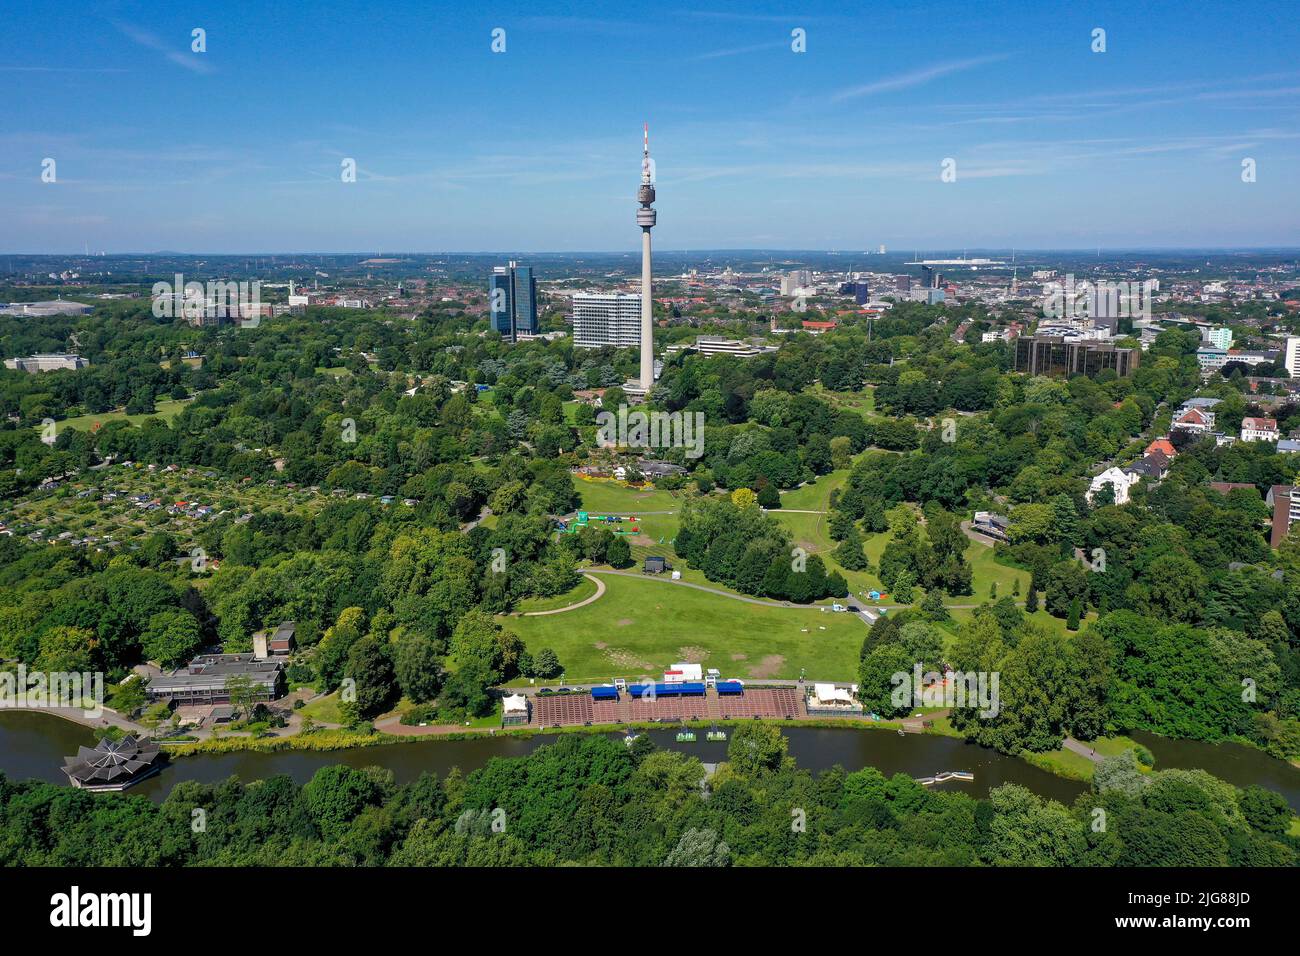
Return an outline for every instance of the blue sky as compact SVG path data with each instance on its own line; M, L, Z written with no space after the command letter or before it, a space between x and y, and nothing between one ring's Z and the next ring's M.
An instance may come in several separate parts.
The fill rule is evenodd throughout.
M690 3L329 2L296 4L234 1L221 3L8 4L0 53L0 252L175 251L187 252L632 250L639 242L634 216L642 121L649 121L659 183L657 246L668 249L749 248L863 249L1222 247L1300 245L1300 29L1295 2L997 2L748 3L695 9ZM206 30L207 53L190 52L192 29ZM340 162L356 159L357 182L341 183ZM42 159L55 159L57 182L41 182ZM1257 181L1242 183L1241 161L1256 160ZM1106 29L1106 53L1091 52L1095 27ZM491 31L505 29L506 52L491 52ZM956 159L956 182L939 178L945 158ZM806 53L790 49L795 28L806 30Z

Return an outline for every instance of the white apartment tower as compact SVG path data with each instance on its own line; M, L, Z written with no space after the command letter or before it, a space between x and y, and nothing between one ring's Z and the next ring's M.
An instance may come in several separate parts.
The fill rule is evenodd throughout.
M643 301L641 296L623 293L575 293L572 298L573 339L575 348L635 347L641 344L643 333ZM643 350L643 357L649 351Z

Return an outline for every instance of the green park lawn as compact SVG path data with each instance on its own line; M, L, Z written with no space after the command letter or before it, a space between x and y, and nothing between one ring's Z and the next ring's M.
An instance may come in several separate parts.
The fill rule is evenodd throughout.
M309 717L318 723L341 724L343 719L339 707L340 702L338 690L334 692L308 702L297 712L304 717Z
M819 383L809 390L808 393L833 404L838 408L853 410L865 415L873 413L875 409L874 400L874 386L868 385L861 391L835 391L827 390Z
M570 681L605 681L614 676L635 677L656 673L672 663L686 659L746 679L797 678L805 667L808 679L851 680L856 674L860 648L867 629L857 616L808 609L760 606L674 584L666 579L640 579L605 575L606 593L599 601L570 612L539 617L510 616L502 622L521 637L533 654L547 646L556 652Z
M849 469L838 469L818 477L813 481L781 494L781 509L788 509L824 511L829 510L829 500L832 490L843 487L849 475ZM780 513L778 508L772 513Z
M1028 762L1062 776L1086 781L1091 780L1096 764L1087 757L1061 747L1057 750L1038 754L1025 753L1024 757ZM1103 737L1085 743L1103 757L1114 756L1137 746L1136 742L1125 736Z
M170 423L193 399L181 399L179 400L162 400L157 402L155 412L147 414L128 414L123 411L116 411L72 417L58 422L57 427L81 430L93 429L113 421L125 420L134 426L138 426L150 418L158 418Z
M517 610L522 613L526 613L551 610L569 606L585 600L597 592L596 584L589 578L583 577L575 587L563 594L547 597L537 597L527 598L518 603Z
M606 480L589 480L575 477L575 484L581 499L580 508L594 514L612 514L628 515L637 514L641 511L679 511L683 500L682 496L652 488L641 489Z

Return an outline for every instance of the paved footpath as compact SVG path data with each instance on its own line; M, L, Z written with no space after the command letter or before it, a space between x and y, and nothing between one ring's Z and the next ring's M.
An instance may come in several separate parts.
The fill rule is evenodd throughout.
M522 612L521 616L545 616L572 611L592 603L602 597L606 589L604 582L583 570L583 576L594 582L597 589L595 593L588 598L574 604L559 608L540 611Z
M1082 756L1094 762L1100 762L1102 758L1094 749L1083 743L1068 736L1066 736L1063 741L1064 748Z

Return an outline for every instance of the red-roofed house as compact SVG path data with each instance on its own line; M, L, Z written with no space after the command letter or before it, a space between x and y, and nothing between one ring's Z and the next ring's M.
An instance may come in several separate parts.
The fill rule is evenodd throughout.
M1151 454L1152 452L1159 451L1168 459L1172 460L1176 457L1177 451L1167 437L1162 437L1154 440L1149 444L1145 450L1144 454Z
M1245 417L1242 421L1240 437L1242 441L1259 441L1276 442L1280 436L1275 418Z
M1171 426L1172 430L1181 431L1186 431L1198 434L1208 433L1213 428L1213 413L1207 413L1198 408L1191 408L1176 419Z

